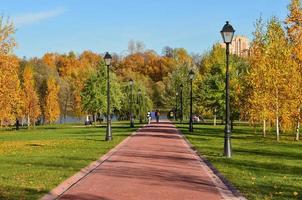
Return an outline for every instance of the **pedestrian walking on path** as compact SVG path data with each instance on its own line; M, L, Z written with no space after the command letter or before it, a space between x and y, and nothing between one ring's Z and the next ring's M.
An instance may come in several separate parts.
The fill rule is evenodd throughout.
M100 159L96 164L92 165L92 169L84 168L85 173L75 175L53 190L42 199L44 200L57 198L63 200L167 200L193 200L197 199L206 200L217 200L228 199L238 200L220 180L190 147L176 128L168 121L163 121L159 124L155 122L145 126L136 133L129 137L114 149Z
M148 123L149 125L151 122L151 118L152 120L151 116L151 112L148 111L147 115Z
M160 113L157 109L155 113L156 121L158 123L159 123Z

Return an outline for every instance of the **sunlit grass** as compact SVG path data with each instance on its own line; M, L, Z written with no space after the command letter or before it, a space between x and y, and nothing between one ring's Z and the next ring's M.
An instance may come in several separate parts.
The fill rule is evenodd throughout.
M99 127L77 127L70 125L60 125L40 127L30 130L25 129L18 131L0 131L0 199L37 199L42 196L61 182L104 154L119 143L132 132L138 128L129 129L129 122L117 122L113 124L113 141L109 142L104 141L105 133L105 126Z
M197 150L207 158L218 170L250 200L284 200L297 199L302 200L302 142L294 142L294 135L283 136L278 144L275 140L275 136L272 132L267 138L262 138L260 133L254 133L254 128L246 126L235 126L232 137L233 157L229 159L224 158L223 153L224 135L223 130L224 126L199 125L195 125L194 133L189 133L186 125L177 125L182 131Z

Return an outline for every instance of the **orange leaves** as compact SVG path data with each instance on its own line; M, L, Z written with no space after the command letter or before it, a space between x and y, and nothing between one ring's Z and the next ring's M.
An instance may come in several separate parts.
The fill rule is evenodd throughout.
M73 71L80 67L79 63L80 64L78 60L76 58L70 57L63 55L64 56L59 56L57 60L57 68L58 72L61 77L70 77L72 75Z
M84 51L79 57L80 65L84 68L90 67L96 69L98 65L99 65L102 60L102 57L98 54L94 53L90 51Z
M59 101L58 97L59 87L54 78L49 78L47 81L47 89L45 99L44 111L45 119L47 123L52 123L56 121L60 115L60 110Z
M18 77L19 63L18 59L16 57L2 54L0 54L0 109L1 107L0 112L1 121L6 120L12 120L20 114L21 110L22 102L20 86L20 82Z
M41 112L40 108L40 104L39 100L38 95L35 89L35 84L33 76L33 70L31 66L27 65L24 70L23 75L23 81L24 79L23 86L23 91L24 109L24 113L26 116L28 120L28 124L29 126L32 119L33 121L33 122L40 116Z
M57 61L58 55L54 53L46 53L42 58L43 63L44 63L48 66L52 68L56 68Z

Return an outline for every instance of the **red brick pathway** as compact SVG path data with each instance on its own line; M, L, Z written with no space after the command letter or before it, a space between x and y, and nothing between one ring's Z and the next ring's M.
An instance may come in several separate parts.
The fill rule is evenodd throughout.
M182 137L178 132L174 125L166 121L157 124L153 123L143 128L124 143L110 156L96 168L66 191L63 194L59 199L64 200L193 200L197 199L206 200L235 199L230 192L226 188L192 150Z

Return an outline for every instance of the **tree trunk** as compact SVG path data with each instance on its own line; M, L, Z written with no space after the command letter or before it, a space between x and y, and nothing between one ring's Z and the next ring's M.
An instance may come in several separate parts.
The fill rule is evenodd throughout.
M279 125L279 109L278 96L279 98L278 92L278 88L276 88L276 136L278 143L280 138Z
M216 123L217 118L216 111L216 107L214 110L214 126L216 126L216 125L217 121Z
M30 117L28 113L27 118L27 125L29 129L30 126Z
M94 122L94 126L96 126L96 113L94 113L93 118Z
M64 123L66 123L67 113L68 102L69 98L66 98L65 104L64 107Z
M16 130L19 130L19 119L16 119Z
M298 115L299 113L298 118L298 119L296 131L296 141L299 141L299 137L300 127L300 119L301 121L300 117L300 113L301 111L299 107L298 111Z
M266 137L266 120L264 118L263 123L263 137Z
M296 136L296 141L299 141L299 137L300 127L300 122L297 123Z
M276 120L276 138L279 143L280 138L279 125L279 117L277 113Z

